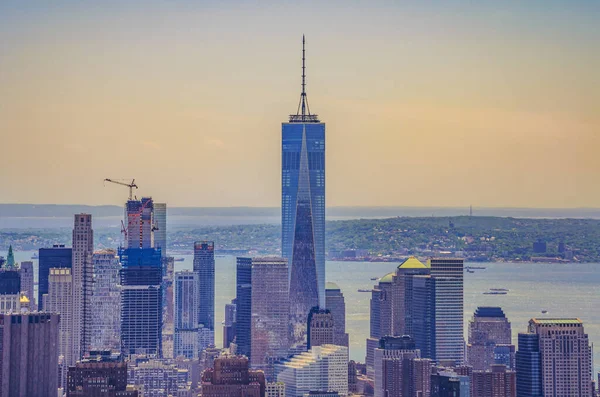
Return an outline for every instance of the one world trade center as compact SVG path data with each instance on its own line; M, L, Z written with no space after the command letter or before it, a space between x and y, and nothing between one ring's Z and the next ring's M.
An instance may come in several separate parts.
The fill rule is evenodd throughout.
M325 307L325 123L321 122L316 114L311 114L306 94L305 61L305 42L303 36L302 65L302 88L299 105L296 114L289 116L289 121L282 124L282 255L288 259L290 276L289 292L290 306L290 329L292 346L300 346L306 342L307 317L311 308L316 306Z

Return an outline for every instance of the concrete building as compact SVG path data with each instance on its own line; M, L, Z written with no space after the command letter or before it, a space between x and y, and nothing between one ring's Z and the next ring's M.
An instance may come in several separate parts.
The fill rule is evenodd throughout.
M253 369L259 369L264 370L267 380L271 381L273 377L273 363L278 360L287 356L289 347L289 332L288 267L286 259L276 257L252 258L251 313L251 352L250 361Z
M72 268L72 248L67 248L62 244L60 245L54 245L50 248L43 248L39 249L38 272L38 296L37 303L40 308L44 308L43 295L48 293L48 281L49 273L51 268Z
M542 386L542 368L541 355L539 341L539 335L535 333L518 333L518 350L516 354L516 370L517 396L522 397L543 397Z
M132 384L140 388L144 397L167 397L177 394L178 390L182 389L187 390L191 377L188 369L183 368L179 368L173 363L167 360L155 359L144 357L140 357L128 364L128 383Z
M516 373L511 370L507 370L506 366L500 365L492 364L488 370L482 371L473 371L471 383L472 397L516 397Z
M205 342L199 347L202 349L214 344L214 326L215 294L215 275L214 242L210 241L200 241L194 243L194 251L193 270L199 274L199 291L200 297L198 309L199 310L198 321L202 326L204 336L205 334Z
M93 292L91 298L91 307L92 317L90 350L120 350L120 315L121 311L120 300L119 274L121 267L115 250L107 249L100 251L94 252L92 259L94 268L93 283Z
M330 310L333 316L334 324L334 344L336 345L349 347L349 337L345 329L346 320L345 316L346 312L345 298L341 290L337 284L329 282L326 283L325 296L325 307Z
M313 347L310 351L301 353L279 363L275 364L275 369L277 381L285 383L286 397L302 397L311 391L317 391L324 390L338 392L340 396L348 396L348 350L345 346L325 345Z
M21 298L21 283L19 271L11 269L3 268L0 271L0 313L7 313L12 312L16 313L20 312L21 308L20 302Z
M72 296L73 280L70 268L51 268L48 278L48 293L44 296L45 308L43 309L48 312L60 314L60 319L58 337L58 355L62 357L63 367L63 372L61 377L61 381L66 381L66 371L68 366L72 365L77 361L72 350L71 337L72 330L71 326L72 320ZM61 387L66 386L62 383Z
M198 308L200 304L199 287L199 273L190 271L175 272L175 302L174 325L174 357L182 356L189 359L195 359L199 358L200 351L199 346L198 319Z
M132 249L136 248L147 249L154 248L154 234L153 229L154 225L154 204L152 198L143 196L141 200L128 200L125 206L125 213L127 228L126 248Z
M450 370L440 370L431 375L431 397L470 397L470 380L468 376L460 375Z
M576 318L534 319L530 320L528 329L529 333L538 335L541 361L541 376L542 392L544 396L559 396L592 397L591 387L592 377L592 371L591 364L592 360L591 349L588 337L584 330L582 321Z
M253 371L249 369L249 362L247 358L242 356L228 356L215 359L213 368L206 369L202 374L202 397L264 397L266 390L266 383L263 371Z
M58 349L59 315L42 312L15 314L0 314L0 396L26 397L33 396L56 396L58 388Z
M92 351L89 356L68 369L68 378L66 391L67 397L138 397L139 393L138 390L128 386L128 378L127 363L121 360L119 356L114 356L107 352L102 352Z
M416 350L414 340L408 336L399 337L387 336L380 339L379 347L374 350L374 397L407 397L416 395L413 374L414 370L413 365L413 361L420 358L420 352Z
M285 397L285 384L281 382L267 382L266 384L266 388L265 397Z
M71 339L73 358L77 360L82 357L89 349L91 342L92 315L91 308L91 301L93 282L93 275L94 271L92 257L94 249L94 243L92 225L92 216L89 214L75 214L74 219L72 253L73 257L71 274L73 279L72 289L73 293L71 333Z
M444 361L451 360L458 364L464 362L464 324L463 315L464 311L463 284L464 279L463 259L457 258L431 258L429 264L431 277L435 279L435 321L436 325L435 336L435 359Z
M155 227L154 234L154 248L158 248L161 250L161 254L162 258L167 258L167 203L154 203L154 223Z
M366 356L367 376L373 380L374 375L374 350L378 347L380 338L384 336L393 335L392 306L393 302L392 297L393 297L392 290L393 273L388 273L379 280L378 284L373 289L371 293L370 308L370 336L366 342Z
M30 310L34 311L36 307L37 307L34 294L34 271L33 262L29 261L24 261L20 263L19 273L21 284L21 293L25 295L29 299L30 305Z
M329 309L319 309L318 307L314 307L309 313L308 318L308 325L307 323L308 331L307 337L308 343L308 350L315 346L319 346L327 344L335 344L335 338L334 319L333 315Z
M476 371L485 371L491 368L491 365L496 364L495 354L497 345L511 345L512 336L511 329L511 325L501 308L497 307L478 307L473 316L469 324L469 343L467 346L467 354L468 364ZM513 368L510 364L508 368Z

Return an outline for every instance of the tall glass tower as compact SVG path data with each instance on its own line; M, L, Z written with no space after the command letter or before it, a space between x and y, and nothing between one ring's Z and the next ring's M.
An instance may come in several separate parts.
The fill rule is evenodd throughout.
M316 114L310 114L305 87L305 42L303 37L302 76L302 90L297 113L289 116L289 121L282 124L282 255L288 259L290 282L290 312L292 344L299 345L306 342L306 323L309 311L315 306L325 307L325 123L320 122Z

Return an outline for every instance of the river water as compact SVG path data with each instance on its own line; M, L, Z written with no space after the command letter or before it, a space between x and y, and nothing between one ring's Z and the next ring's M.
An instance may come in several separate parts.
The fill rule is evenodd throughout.
M477 270L473 273L465 273L464 299L465 303L465 338L467 324L477 306L498 306L502 308L512 324L513 340L516 346L517 333L525 331L529 320L533 317L577 317L581 319L592 343L600 343L600 264L484 263L476 266L485 266L486 270ZM339 285L346 299L346 325L350 338L350 358L364 363L365 349L365 342L369 332L369 305L370 293L361 293L356 290L370 288L376 282L369 280L373 277L380 277L394 270L398 263L356 262L344 262L328 261L326 269L327 281L334 282ZM215 340L219 347L222 340L222 329L220 324L224 317L224 305L235 297L235 256L216 257ZM193 256L183 254L184 262L176 262L176 270L191 269ZM482 295L490 288L505 288L511 291L506 295ZM16 261L29 260L33 252L16 252ZM600 349L595 349L595 374L600 370ZM545 315L540 312L544 309L549 312ZM37 267L36 259L33 267Z

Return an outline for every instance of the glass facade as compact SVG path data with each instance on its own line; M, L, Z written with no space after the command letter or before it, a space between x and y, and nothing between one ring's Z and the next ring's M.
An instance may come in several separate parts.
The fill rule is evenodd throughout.
M215 274L214 241L202 241L194 243L194 255L193 270L199 274L199 303L198 324L201 324L203 329L211 332L206 333L209 339L204 346L200 346L201 350L209 346L207 345L214 345L214 335L212 338L209 336L214 334Z
M520 333L518 336L518 351L516 355L517 389L517 396L522 397L542 397L542 370L541 355L539 345L539 335L532 333Z
M48 293L49 286L48 281L49 273L51 268L72 268L72 248L67 248L63 245L56 245L51 248L39 248L39 255L38 278L39 281L38 290L38 304L40 308L43 308L43 295Z
M238 257L236 267L236 330L237 354L244 355L251 360L251 339L252 291L252 259L248 258Z
M290 262L290 309L293 344L306 342L306 322L309 310L315 306L325 307L325 124L315 120L283 123L282 128L282 255Z

